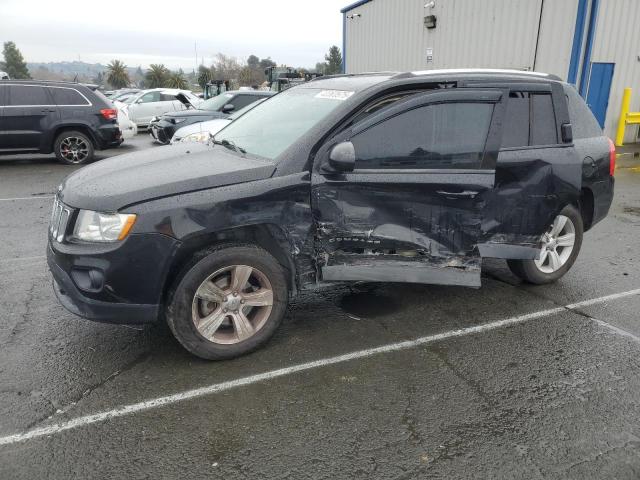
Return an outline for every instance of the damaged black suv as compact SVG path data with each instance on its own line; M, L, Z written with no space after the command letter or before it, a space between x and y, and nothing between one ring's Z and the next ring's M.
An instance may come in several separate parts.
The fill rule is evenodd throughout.
M93 320L130 324L166 320L178 340L190 352L207 359L229 358L253 350L267 341L279 325L291 295L324 282L364 281L409 282L479 287L482 257L506 258L513 272L525 281L538 284L555 281L568 271L579 253L583 233L606 216L613 198L615 151L575 88L550 75L512 71L470 70L323 77L277 94L218 132L211 145L178 145L119 156L81 169L67 178L57 191L50 229L48 259L58 300L70 311Z

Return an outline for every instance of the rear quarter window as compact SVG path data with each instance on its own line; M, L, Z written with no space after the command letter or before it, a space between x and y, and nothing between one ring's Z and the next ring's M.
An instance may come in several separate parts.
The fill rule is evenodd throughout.
M76 90L71 88L64 88L50 87L50 91L53 97L55 104L61 106L66 106L70 105L74 106L79 105L88 105L90 104L86 98L82 94Z
M565 85L565 93L566 93L573 135L574 139L597 137L602 136L603 132L593 114L585 102L572 85Z

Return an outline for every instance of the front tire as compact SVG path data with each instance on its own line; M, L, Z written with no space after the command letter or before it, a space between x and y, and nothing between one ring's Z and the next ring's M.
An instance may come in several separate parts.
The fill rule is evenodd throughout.
M549 228L543 235L541 239L542 245L540 256L538 260L508 260L508 266L513 273L525 282L535 284L545 284L554 282L566 274L575 261L580 251L583 235L583 223L580 212L570 205L566 205Z
M54 143L54 151L58 161L64 164L71 165L77 165L89 162L93 159L95 150L93 143L89 137L83 133L78 131L63 131L56 139Z
M268 341L280 324L285 312L288 301L288 290L284 270L273 256L259 247L245 245L220 247L198 254L186 269L172 293L166 309L167 322L177 340L191 353L204 359L212 360L229 359L253 351Z

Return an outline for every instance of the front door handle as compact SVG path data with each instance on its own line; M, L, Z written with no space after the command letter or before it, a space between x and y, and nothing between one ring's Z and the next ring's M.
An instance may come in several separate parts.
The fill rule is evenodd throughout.
M42 108L41 113L54 113L57 111L54 109L43 109Z
M444 196L452 198L474 198L480 192L476 191L473 191L467 190L460 192L451 192L440 190L437 193Z

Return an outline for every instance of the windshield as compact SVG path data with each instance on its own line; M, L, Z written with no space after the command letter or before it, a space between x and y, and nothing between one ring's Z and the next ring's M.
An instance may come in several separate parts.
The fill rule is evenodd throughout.
M201 110L214 111L219 111L221 107L227 103L233 96L233 94L221 94L217 96L209 99L201 103L197 108Z
M215 141L230 142L248 153L267 158L273 159L279 155L332 111L345 99L353 93L344 91L303 88L294 88L278 94L244 114L215 136Z

